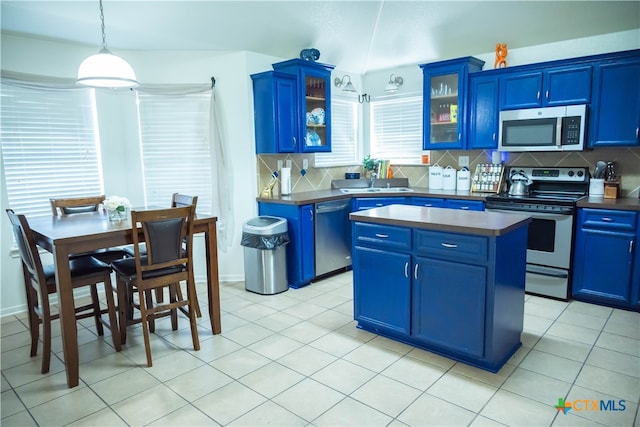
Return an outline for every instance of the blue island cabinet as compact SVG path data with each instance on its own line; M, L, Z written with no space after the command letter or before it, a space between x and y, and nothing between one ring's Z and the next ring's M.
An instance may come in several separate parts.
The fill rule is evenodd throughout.
M461 233L420 228L414 225L398 226L401 222L394 213L393 225L367 222L364 216L355 216L352 212L354 292L354 314L359 328L374 332L492 372L497 372L521 346L520 336L523 328L527 230L526 222L497 235L477 235L467 231ZM483 215L492 215L493 213L467 211L456 214L461 217L468 215L474 223ZM432 218L434 209L441 211L443 215L452 215L445 209L410 207L414 209L431 209L427 216Z
M289 287L294 288L298 288L308 285L315 276L315 246L313 204L297 205L258 202L258 207L259 215L267 215L286 218L288 223L288 230L290 241L286 248L287 262L287 275Z

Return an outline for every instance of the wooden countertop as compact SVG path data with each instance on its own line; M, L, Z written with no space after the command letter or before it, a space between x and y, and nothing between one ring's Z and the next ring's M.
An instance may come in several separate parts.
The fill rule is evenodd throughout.
M531 221L531 217L525 214L515 213L506 213L479 211L456 210L441 208L434 208L404 205L391 205L382 207L350 213L350 220L381 224L459 233L489 236L499 236L527 224Z

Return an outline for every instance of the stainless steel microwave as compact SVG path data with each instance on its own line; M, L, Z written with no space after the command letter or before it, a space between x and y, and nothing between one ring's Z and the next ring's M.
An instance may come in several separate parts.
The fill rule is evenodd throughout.
M499 151L505 151L526 152L531 151L579 151L584 150L586 130L586 105L576 105L501 111L499 123Z

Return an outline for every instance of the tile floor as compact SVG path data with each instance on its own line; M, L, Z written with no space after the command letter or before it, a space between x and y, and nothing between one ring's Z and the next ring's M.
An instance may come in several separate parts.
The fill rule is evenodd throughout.
M152 339L154 366L147 369L140 328L132 328L127 345L120 354L113 351L108 338L97 338L91 322L79 325L81 385L67 389L59 337L56 336L50 374L39 374L40 357L28 358L28 336L24 315L4 317L1 324L2 369L1 426L94 426L147 425L160 426L237 425L243 426L435 425L628 426L639 424L638 407L640 396L640 314L577 302L567 303L526 295L523 346L496 375L357 329L353 320L351 272L270 297L247 293L242 282L221 284L222 334L214 337L207 328L208 317L200 321L201 351L192 351L187 320L181 319L179 332L172 332L165 321ZM580 400L613 400L621 411L570 410L566 415L554 408L560 397L573 402Z

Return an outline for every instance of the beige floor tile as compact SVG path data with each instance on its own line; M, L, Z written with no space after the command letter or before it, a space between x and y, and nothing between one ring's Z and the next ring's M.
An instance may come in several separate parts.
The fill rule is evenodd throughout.
M566 309L566 305L563 304L553 305L543 303L528 301L525 304L525 314L547 319L556 320L561 313Z
M239 327L228 332L223 333L225 337L243 346L247 346L266 338L275 332L252 323L247 324Z
M311 378L315 380L347 395L355 390L375 376L375 372L342 359L339 359L312 375Z
M344 398L345 395L335 390L312 379L307 378L272 399L276 403L289 411L310 422L315 419Z
M636 339L640 339L640 314L621 310L614 310L614 311L602 330L611 333L621 335Z
M291 306L281 311L284 313L304 320L308 320L327 310L325 307L320 306L306 302L308 299L304 299L296 305Z
M30 413L39 425L46 426L59 426L66 425L106 408L106 405L96 394L84 387L73 388L73 391L53 400L47 402L30 409Z
M551 335L544 335L537 343L533 349L580 362L584 362L592 348L592 346L574 341L568 340Z
M381 372L404 355L387 348L372 344L372 342L368 342L355 349L343 357L344 359L376 372Z
M546 332L549 327L553 324L554 320L529 314L525 312L524 316L524 320L523 327L526 331L530 331L538 336L540 336Z
M249 349L269 358L273 360L276 360L297 349L305 345L298 341L279 334L274 334L258 342L248 346Z
M427 393L434 396L474 412L478 412L489 400L498 389L486 383L474 380L468 378L451 372L448 372L437 380L432 386L428 388Z
M638 357L598 347L594 347L586 361L586 364L593 365L606 369L620 373L638 378L640 378L640 358Z
M331 408L313 421L313 426L385 426L390 422L392 418L369 406L363 404L351 398L347 397Z
M374 377L363 385L349 396L392 417L396 417L405 409L421 394L420 390L414 388L390 378L380 375Z
M571 387L571 383L566 382L531 371L521 368L517 368L510 376L500 389L508 391L539 402L543 404L550 404L558 400L556 397L565 397Z
M577 386L600 392L622 399L633 402L638 403L640 399L640 378L626 375L616 372L588 364L586 364L582 369L575 382Z
M559 413L556 416L551 426L558 427L602 427L602 424L580 417L568 412L567 414Z
M2 373L8 382L12 387L16 388L29 383L40 380L45 376L51 376L65 371L64 364L56 357L52 355L50 365L50 371L45 374L41 374L41 357L37 356L33 358L29 358L26 363L7 369L2 368Z
M423 394L404 411L398 416L398 420L408 425L415 426L456 426L467 425L472 421L476 414L466 409L428 394Z
M273 362L241 378L239 381L251 389L270 399L279 394L305 378L303 375L278 363Z
M336 357L318 349L309 346L305 346L284 356L277 361L279 363L302 374L302 375L309 376L322 369L336 360Z
M250 350L245 348L243 348L235 352L211 362L210 365L222 372L235 379L237 379L270 363L269 359Z
M3 427L25 427L38 426L30 414L25 410L17 413L6 417L3 416L1 423Z
M349 302L351 298L340 295L336 293L329 292L329 293L322 294L313 298L308 302L324 307L328 309L332 309L346 302Z
M170 355L162 357L153 357L153 366L147 368L148 372L159 380L164 382L177 377L201 366L205 363L202 360L187 352L183 351L180 351Z
M600 331L604 326L607 321L607 317L602 317L585 313L584 311L576 310L571 310L572 305L558 317L557 322L594 329Z
M500 387L506 380L509 375L515 370L516 366L509 363L507 363L496 373L494 373L468 365L461 363L457 363L451 368L450 372L477 380L496 387Z
M158 427L167 426L195 427L204 426L215 426L220 425L197 408L191 405L186 405L148 424L150 426Z
M25 410L25 406L18 396L15 391L11 390L7 390L0 395L0 413L3 418L16 414Z
M337 357L341 357L352 351L364 343L363 341L357 338L337 332L331 332L310 343L311 346L327 352Z
M268 316L267 316L260 320L260 325L266 328L276 332L280 332L293 326L301 322L301 319L284 313L276 312Z
M238 418L229 424L231 426L245 426L250 427L271 425L284 427L289 426L307 426L308 422L271 401L267 401Z
M281 334L306 344L310 343L325 335L329 334L332 331L307 321L303 321L295 325L280 332Z
M573 300L568 306L566 312L569 313L579 313L590 316L600 317L605 319L609 318L613 311L613 309L608 307L592 304Z
M638 408L637 404L626 401L624 410L591 410L589 406L581 406L580 410L576 408L569 411L573 415L608 426L632 426ZM594 391L575 385L574 385L570 391L566 399L567 402L573 402L577 400L584 400L611 401L616 402L616 409L622 409L619 403L619 399L614 396L608 395L601 392L594 393Z
M164 385L158 385L142 393L137 394L127 399L112 405L113 410L130 425L142 425L158 419L188 404L183 398L178 395L172 390Z
M234 381L199 399L194 401L193 405L216 422L222 425L226 425L235 419L245 414L265 402L267 399L249 388L238 382Z
M187 349L186 351L190 352L194 356L208 363L234 352L242 348L241 345L228 339L222 335L216 335L212 337L201 341L201 347L199 351L195 351Z
M408 352L407 356L438 366L442 368L447 369L451 368L456 362L451 359L441 356L423 349L415 348Z
M563 323L555 323L547 330L546 334L565 339L578 342L589 345L593 345L597 339L599 334L599 330Z
M111 408L105 408L69 424L69 426L80 427L92 426L93 427L107 427L128 426Z
M551 404L544 404L503 390L499 390L481 411L480 415L507 425L528 426L537 426L550 425L556 414L555 410Z
M519 365L519 367L558 379L572 384L582 367L582 363L536 350L532 350Z
M313 323L326 329L333 331L338 329L352 322L354 317L348 315L337 312L333 310L327 310L309 319L308 318L309 322Z
M77 388L70 389L66 385L66 375L64 370L51 375L41 375L39 379L21 386L14 389L20 398L22 402L27 408L31 408L37 406L68 394L78 389L86 388L85 384L81 382Z
M596 347L604 348L637 357L640 357L640 340L620 335L618 335L606 332L602 332L596 342Z
M191 402L200 398L232 382L234 380L227 375L208 365L204 365L185 373L168 381L164 384L185 399Z
M238 310L234 311L235 315L251 322L255 322L276 312L276 310L272 308L259 304L252 304L244 307Z
M496 427L505 426L505 424L500 423L494 420L478 415L474 419L469 425L469 427Z
M380 373L385 376L396 380L422 391L426 390L442 376L447 371L444 368L424 362L421 360L406 356L395 362Z

